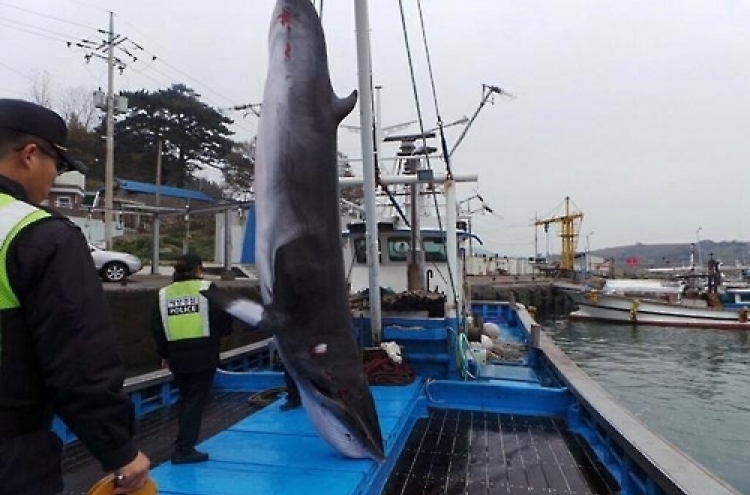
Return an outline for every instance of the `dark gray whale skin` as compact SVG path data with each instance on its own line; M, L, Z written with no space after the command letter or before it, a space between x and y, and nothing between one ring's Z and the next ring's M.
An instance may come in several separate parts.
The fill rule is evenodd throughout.
M277 0L269 32L269 65L258 133L255 190L257 220L256 241L256 265L261 285L263 307L261 325L273 333L284 364L300 389L303 405L320 435L341 454L354 458L384 459L383 441L374 401L363 370L361 351L354 337L341 244L337 151L337 128L342 119L351 112L356 103L356 91L344 99L337 98L331 86L324 37L318 14L309 0ZM229 294L215 289L205 293L206 297L221 302L229 312L251 323L254 318L247 302L238 300Z

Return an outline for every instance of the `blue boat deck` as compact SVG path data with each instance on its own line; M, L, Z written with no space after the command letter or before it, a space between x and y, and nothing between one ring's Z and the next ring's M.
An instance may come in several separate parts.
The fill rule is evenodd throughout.
M199 449L209 452L212 459L205 463L193 465L173 465L167 462L152 470L152 476L162 495L245 495L249 493L276 493L286 495L321 493L329 495L351 495L365 493L373 486L385 484L391 461L381 464L368 460L355 460L344 458L330 447L316 432L303 409L282 412L279 407L281 401L277 401L199 445ZM388 455L400 450L418 416L424 416L424 402L421 398L422 382L417 381L407 386L372 386Z

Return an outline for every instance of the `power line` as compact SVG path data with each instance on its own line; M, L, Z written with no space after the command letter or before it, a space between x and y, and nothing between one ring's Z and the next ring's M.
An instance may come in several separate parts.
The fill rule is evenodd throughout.
M203 89L207 90L227 102L235 104L236 100L230 98L214 89L210 86L199 80L182 70L169 63L164 58L142 48L146 53L154 58L154 60L163 64L168 68L196 83ZM126 19L119 17L119 19L132 27L136 31L142 34L146 38L151 38L148 34L138 28ZM155 45L163 47L156 41Z
M7 20L0 17L0 25L5 27L41 37L44 38L63 43L68 43L69 37L62 34L47 30L30 25L26 25L25 26L52 34L58 36L55 37L45 33L22 28L17 24L25 25L11 20L12 23L2 22Z
M0 2L0 6L1 5L22 11L28 13L42 17L54 20L79 27L85 28L90 30L99 31L99 29L89 26L72 21L36 11L15 5L5 2Z
M0 65L1 65L11 71L33 82L33 78L32 78L27 74L25 74L21 72L9 65L1 61L0 60Z

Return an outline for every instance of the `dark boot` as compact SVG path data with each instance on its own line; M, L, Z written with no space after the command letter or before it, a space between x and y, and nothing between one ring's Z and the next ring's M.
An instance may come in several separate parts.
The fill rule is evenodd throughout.
M192 449L192 451L186 452L181 452L175 451L172 456L171 459L172 464L187 464L204 462L209 460L209 454Z
M280 406L280 410L283 411L287 411L298 408L302 405L299 399L288 397L285 403Z

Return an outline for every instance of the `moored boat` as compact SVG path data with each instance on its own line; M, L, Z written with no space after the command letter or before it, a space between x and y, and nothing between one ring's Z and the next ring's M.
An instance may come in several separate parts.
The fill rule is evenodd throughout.
M727 289L721 293L700 293L693 295L687 295L682 284L659 281L617 281L613 280L606 283L602 289L588 288L563 288L578 308L568 316L573 320L595 320L619 323L704 328L739 329L750 329L748 320L750 301L744 302L748 295L740 290Z

